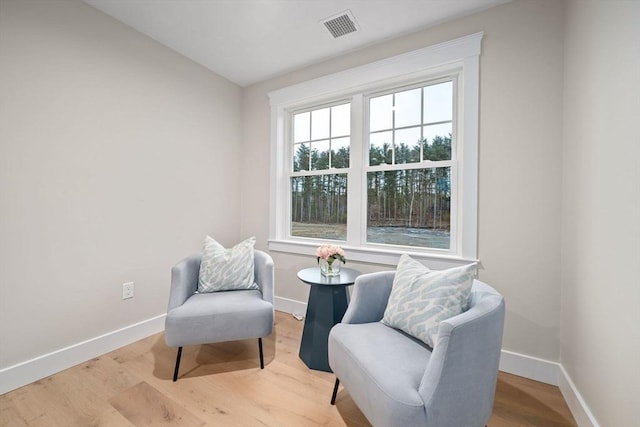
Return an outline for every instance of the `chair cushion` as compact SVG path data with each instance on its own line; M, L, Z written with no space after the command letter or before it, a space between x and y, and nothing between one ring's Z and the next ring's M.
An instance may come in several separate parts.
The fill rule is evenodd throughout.
M166 321L165 338L169 346L179 346L255 338L267 336L272 332L274 315L273 305L262 299L262 295L259 290L238 290L209 293L197 293L188 298L184 304L168 312Z
M330 366L336 375L344 385L355 402L366 414L372 414L370 421L380 425L424 425L425 421L424 403L419 394L418 389L426 367L431 356L431 352L425 344L395 329L390 328L380 322L360 324L337 324L330 332L328 349Z
M206 236L203 251L199 272L198 291L202 293L242 289L259 289L254 280L254 251L255 237L249 238L229 249L225 248L210 236Z
M468 309L471 288L476 268L475 264L438 271L430 270L404 253L400 259L387 306L382 321L387 325L401 330L421 340L433 348L437 335L440 322L463 312Z

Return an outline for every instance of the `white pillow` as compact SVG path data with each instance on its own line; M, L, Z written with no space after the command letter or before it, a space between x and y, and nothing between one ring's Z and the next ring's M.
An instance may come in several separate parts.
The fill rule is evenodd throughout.
M259 289L254 280L254 251L255 237L250 238L229 249L225 248L211 237L206 235L199 273L198 292L202 293L231 290Z
M440 322L463 312L469 308L470 292L477 264L473 264L434 272L405 254L401 256L398 265L389 299L382 322L391 327L401 330L434 348Z

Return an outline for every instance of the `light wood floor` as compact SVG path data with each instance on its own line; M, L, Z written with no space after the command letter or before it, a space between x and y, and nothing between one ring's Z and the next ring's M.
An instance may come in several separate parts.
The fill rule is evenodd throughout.
M333 374L309 370L297 356L303 324L288 314L277 312L275 333L264 341L265 369L260 371L257 353L257 340L184 347L180 379L173 384L172 375L176 351L165 346L163 334L158 334L11 392L0 396L0 426L30 426L230 426L370 426L347 392L341 387L335 407L329 404L334 378ZM557 387L551 386L500 372L493 414L488 427L547 426L576 426L574 421Z

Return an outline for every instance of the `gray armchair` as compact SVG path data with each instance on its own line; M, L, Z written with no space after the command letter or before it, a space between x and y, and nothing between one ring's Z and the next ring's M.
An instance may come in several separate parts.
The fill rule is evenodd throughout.
M485 426L492 412L501 347L505 309L503 297L487 284L474 279L471 291L471 306L469 310L442 322L439 327L437 343L433 349L422 342L386 325L381 322L391 290L395 272L391 271L362 275L356 280L351 302L341 322L330 331L328 346L329 364L337 377L331 401L334 405L340 381L373 426L441 426L462 427Z
M172 268L172 277L169 304L165 324L165 339L168 346L178 347L173 381L177 380L183 346L210 343L258 338L260 368L264 369L264 362L261 338L272 334L274 319L273 295L274 273L272 258L263 251L254 250L254 279L260 290L239 290L205 293L197 293L201 254L195 254L184 259Z

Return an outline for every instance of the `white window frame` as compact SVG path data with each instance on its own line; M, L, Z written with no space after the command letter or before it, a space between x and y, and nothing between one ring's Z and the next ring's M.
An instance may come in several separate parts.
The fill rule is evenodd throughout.
M365 95L372 92L452 75L457 76L457 96L454 102L459 110L457 128L457 160L454 165L458 181L450 183L459 194L451 202L457 214L453 228L451 249L447 251L411 247L373 244L358 241L366 224L366 207L361 195L351 193L362 188L363 170L353 172L351 160L348 177L349 209L347 224L347 243L343 244L348 260L395 265L400 255L406 253L425 261L434 268L446 268L477 260L478 153L479 66L483 32L470 35L277 90L269 93L271 112L271 167L270 188L271 192L269 246L270 250L300 254L314 255L319 239L308 239L289 236L290 214L290 175L292 152L290 141L290 113L301 108L350 99L352 104L351 141L361 141L365 136L365 118L357 111L364 111ZM363 144L351 144L350 159L361 159L362 164L369 165Z

